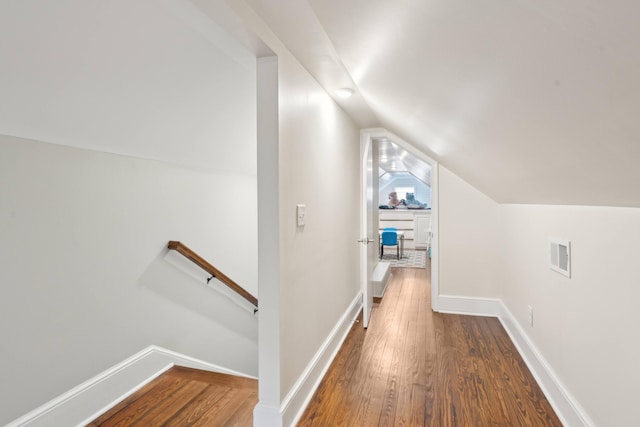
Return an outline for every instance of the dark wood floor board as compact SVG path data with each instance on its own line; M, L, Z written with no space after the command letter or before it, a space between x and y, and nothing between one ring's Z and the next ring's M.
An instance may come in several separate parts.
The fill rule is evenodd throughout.
M357 419L357 425L377 425L382 411L384 398L384 391L388 383L390 370L388 366L393 357L399 332L398 327L404 309L405 301L397 297L401 290L401 285L394 289L386 289L390 296L376 309L376 313L383 309L391 314L385 320L373 313L368 329L384 330L386 334L365 334L365 339L363 343L363 350L353 378L350 399L355 399L355 412L348 414L353 422ZM394 337L394 339L388 339L384 337Z
M318 411L309 413L308 425L319 426L328 425L333 420L338 426L345 422L342 417L343 413L339 409L350 406L351 401L347 398L351 395L348 391L360 359L364 342L365 333L362 327L362 316L360 313L359 322L354 325L348 339L344 343L340 353L344 357L336 357L334 364L338 369L330 369L325 378L329 379L334 386L332 389L326 388L322 388L318 389L317 394L324 401L328 403L322 407L317 407ZM341 399L331 399L331 397L336 395L341 397Z
M136 399L130 404L107 419L100 421L95 421L96 425L114 427L124 427L132 425L140 418L144 417L146 414L159 406L159 402L165 402L175 393L189 382L185 379L167 376L161 376L152 382L153 387L142 397Z
M156 378L143 386L135 392L98 417L86 426L89 427L96 427L101 425L105 425L105 421L109 419L139 399L155 387L158 383L169 382L173 381L173 378L161 377Z
M361 353L358 365L353 375L348 399L349 405L355 410L349 415L360 421L364 425L371 422L379 417L380 407L379 401L381 384L386 383L388 372L383 368L391 357L393 349L391 344L383 340L375 339L370 340L365 340L365 350Z
M191 381L172 393L165 402L160 401L152 408L143 415L136 419L131 425L132 427L137 426L159 426L164 425L178 412L188 405L207 387L206 383Z
M184 427L192 425L205 414L205 412L219 401L230 391L230 387L208 384L189 404L184 406L165 422L165 426L170 427Z
M374 309L369 327L365 332L359 323L354 325L346 341L299 422L301 426L562 426L498 319L435 313L431 311L428 269L393 269L391 279L383 299Z
M410 404L408 400L413 379L416 375L416 364L411 355L415 345L415 320L417 316L417 305L409 303L415 298L420 298L419 293L410 278L405 278L401 283L400 292L406 294L409 298L402 298L403 302L395 331L393 356L390 362L388 381L383 395L384 399L378 425L383 426L391 426L396 424L396 414L399 405L401 421Z
M256 404L258 400L258 394L257 390L247 393L244 398L244 402L235 410L223 425L224 426L234 427L237 426L252 426L253 422L253 411L247 411L246 408L250 408L253 409Z
M258 390L256 380L223 374L180 367L173 367L166 372L87 425L92 427L135 426L251 426L253 422L253 410L258 400L257 396Z
M206 410L201 417L194 421L191 425L194 426L222 426L228 419L238 408L241 405L242 401L237 390L231 389L226 393L213 405Z

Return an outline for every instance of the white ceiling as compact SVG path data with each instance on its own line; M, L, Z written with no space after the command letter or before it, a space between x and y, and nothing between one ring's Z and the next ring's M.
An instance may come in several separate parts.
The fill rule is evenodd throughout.
M581 0L487 0L483 1L441 0L245 0L249 5L330 94L345 86L356 88L356 96L339 102L361 127L382 126L409 142L500 203L524 203L640 206L640 168L635 165L640 158L640 84L640 2Z
M399 173L409 173L429 187L431 187L431 166L403 148L392 142L388 139L377 139L378 147L380 177L384 174L391 175Z

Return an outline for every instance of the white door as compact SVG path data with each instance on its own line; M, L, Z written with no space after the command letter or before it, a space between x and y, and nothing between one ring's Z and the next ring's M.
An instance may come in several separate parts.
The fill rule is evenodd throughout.
M361 152L362 156L361 169L361 231L360 235L361 253L361 284L363 295L363 327L367 329L373 306L373 285L372 281L373 271L378 262L377 215L378 168L377 145L367 136L361 142Z

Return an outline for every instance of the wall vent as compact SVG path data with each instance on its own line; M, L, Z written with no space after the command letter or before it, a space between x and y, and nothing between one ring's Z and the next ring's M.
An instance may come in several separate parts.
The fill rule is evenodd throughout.
M570 278L571 276L571 258L570 241L562 240L553 238L549 238L550 269L560 273Z

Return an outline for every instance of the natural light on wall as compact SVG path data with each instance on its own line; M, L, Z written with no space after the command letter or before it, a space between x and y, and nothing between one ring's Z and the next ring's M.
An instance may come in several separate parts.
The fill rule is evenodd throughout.
M341 88L336 91L337 96L343 99L347 99L351 97L354 93L354 90L350 88Z

